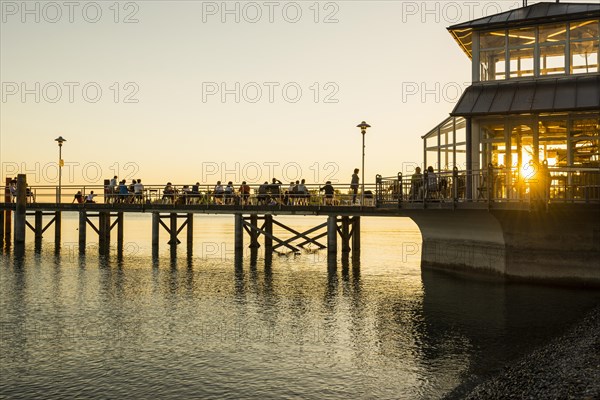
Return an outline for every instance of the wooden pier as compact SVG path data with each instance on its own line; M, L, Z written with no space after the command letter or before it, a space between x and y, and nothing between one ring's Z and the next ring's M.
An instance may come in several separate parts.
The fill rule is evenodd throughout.
M301 204L229 204L145 201L134 202L86 203L80 204L27 202L25 175L18 175L16 203L8 201L0 204L0 241L6 249L13 246L16 257L24 254L26 231L30 230L35 235L35 248L40 250L42 234L54 227L55 251L60 252L62 213L77 213L79 217L79 251L84 254L89 235L97 234L100 255L110 252L112 238L116 237L117 253L122 255L124 243L124 227L126 216L135 213L151 213L152 255L157 258L161 244L169 245L171 258L177 257L177 248L185 241L188 257L193 253L194 217L204 215L228 215L232 217L236 265L242 260L246 247L255 256L258 248L263 247L266 261L275 252L297 252L309 245L327 252L328 265L335 264L338 254L358 260L361 252L361 217L409 217L417 224L422 236L422 264L448 269L473 270L519 279L540 279L600 285L600 269L596 268L600 255L600 199L589 187L571 188L572 196L568 192L557 192L561 197L552 197L533 191L526 201L520 196L515 199L493 197L494 187L486 186L487 198L461 199L461 190L450 181L449 192L451 197L426 195L421 199L413 200L409 181L398 180L390 185L380 178L373 205L331 205L324 202ZM323 218L319 223L303 231L281 221L280 216L290 217L316 216ZM286 237L276 234L273 227L285 232ZM402 188L399 193L384 188Z

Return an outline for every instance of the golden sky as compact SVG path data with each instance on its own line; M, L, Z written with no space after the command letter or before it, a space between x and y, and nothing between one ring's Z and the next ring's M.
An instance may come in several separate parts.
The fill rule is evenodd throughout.
M55 184L58 149L54 139L60 135L67 139L62 152L66 164L63 183L100 183L116 173L119 177L140 178L147 183L187 183L223 180L258 182L274 176L284 181L305 178L309 183L348 182L353 169L361 163L361 135L356 125L364 119L373 126L366 135L366 182L374 181L375 174L392 175L422 161L422 135L446 118L470 80L470 63L445 28L456 23L519 7L521 1L439 2L383 1L212 2L202 1L65 2L13 2L1 1L0 76L2 82L0 126L0 156L3 176L26 172L30 184Z

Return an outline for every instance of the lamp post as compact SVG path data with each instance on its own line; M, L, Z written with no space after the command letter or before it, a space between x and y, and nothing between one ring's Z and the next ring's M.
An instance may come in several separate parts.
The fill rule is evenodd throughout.
M60 136L54 140L58 142L59 150L59 177L58 196L57 203L61 203L61 196L62 176L62 168L64 164L64 162L62 159L62 146L65 141L66 143L66 139L65 139L61 136Z
M367 128L368 128L372 127L364 121L362 121L357 127L361 129L362 139L362 160L361 173L362 171L361 178L361 207L364 206L364 191L365 193L364 186L364 177L365 149L365 137Z

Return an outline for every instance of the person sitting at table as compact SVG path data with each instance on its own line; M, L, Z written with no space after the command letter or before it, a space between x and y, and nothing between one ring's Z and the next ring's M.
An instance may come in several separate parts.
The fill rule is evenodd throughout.
M119 187L119 190L118 194L119 198L118 197L119 202L127 202L129 194L128 187L127 187L125 179L123 179L120 183L118 189Z
M144 187L142 183L141 184L141 179L137 179L137 181L134 185L134 200L135 202L140 201L138 202L142 203L143 197L143 193Z
M178 204L186 204L190 201L191 191L189 185L183 185L180 194L177 199L176 202Z
M17 193L16 180L14 184L11 180L9 188L11 196L11 202L15 202L15 200L17 196Z
M196 182L196 184L192 185L190 194L189 195L191 204L192 203L198 203L200 198L200 192L199 190L200 186L199 182Z
M303 205L308 205L310 197L310 194L305 184L305 179L302 179L296 190L297 190L298 202L299 203Z
M163 202L174 202L175 192L175 190L172 185L171 182L167 182L167 183L163 190L163 196L162 198Z
M235 192L232 181L229 181L227 185L224 189L224 194L225 204L233 204L234 196L235 196Z
M268 197L268 189L269 185L267 181L265 181L264 184L260 185L258 189L257 202L259 205L263 204L263 205L267 203Z
M331 181L327 181L325 185L319 189L320 192L323 191L325 195L325 205L333 205L333 199L335 191L331 183Z
M243 181L239 189L241 200L242 205L248 205L249 201L250 193L250 186L246 184L246 181Z
M72 202L72 205L75 201L79 204L82 204L84 202L84 198L81 192L82 191L78 191L74 196L74 198Z
M221 183L221 181L217 181L217 183L214 188L213 195L215 204L217 204L222 205L223 203L224 189Z

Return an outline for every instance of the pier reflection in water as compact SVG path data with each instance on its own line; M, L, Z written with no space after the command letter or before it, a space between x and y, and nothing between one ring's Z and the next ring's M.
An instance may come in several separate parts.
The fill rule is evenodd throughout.
M304 398L440 398L472 374L484 375L500 368L505 362L546 341L597 302L599 297L592 292L475 280L432 270L421 271L418 252L419 232L409 219L364 219L361 263L348 259L328 266L326 254L275 255L269 263L259 250L255 261L248 252L241 264L235 267L230 219L203 216L196 225L211 223L211 230L198 229L194 256L171 260L167 251L154 261L146 244L147 221L142 216L126 225L137 249L119 259L114 253L103 259L90 251L82 257L64 247L58 256L51 246L43 246L41 252L28 251L23 261L6 254L0 258L0 325L0 393L14 398L111 397L148 398L277 398L298 396ZM76 236L65 220L65 243Z

